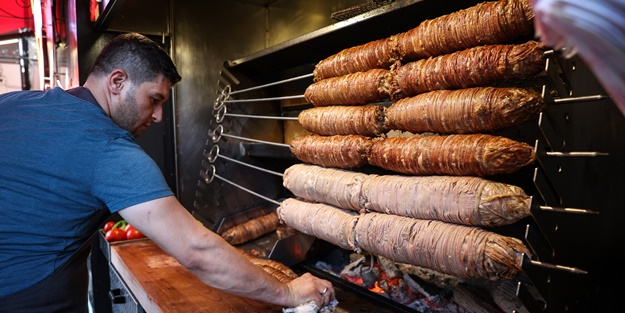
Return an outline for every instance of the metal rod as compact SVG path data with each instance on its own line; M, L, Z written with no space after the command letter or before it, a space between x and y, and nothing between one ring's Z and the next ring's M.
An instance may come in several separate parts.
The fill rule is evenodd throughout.
M272 86L279 84L285 83L301 79L308 78L313 76L313 73L309 73L311 74L307 74L300 76L287 79L266 84L248 88L235 91L234 91L229 94L236 94L245 92L259 89Z
M554 99L554 103L558 104L563 103L579 102L586 101L596 101L604 99L609 98L609 96L603 95L592 95L590 96L584 96L574 97L562 98Z
M568 213L583 214L599 214L599 212L585 209L573 208L560 207L544 206L540 206L541 209L547 211L552 211Z
M250 102L271 101L278 100L282 100L295 99L304 98L304 95L294 95L292 96L272 97L267 98L247 99L226 100L222 101L222 103L231 103Z
M605 156L609 156L609 153L601 152L546 152L547 157L548 156L563 157L590 157Z
M215 174L214 176L227 183L231 184L231 185L236 187L247 192L260 198L273 203L277 205L280 205L281 203L275 200L262 195L255 192L251 190L232 182L227 179Z
M290 147L290 145L289 144L285 144L272 142L255 139L248 138L244 137L241 137L233 135L222 133L221 136L223 136L227 137L241 140L254 142L261 143L278 146L285 147Z
M542 267L560 270L562 270L577 274L588 274L588 272L583 270L572 267L565 266L554 264L547 263L533 260L530 262L534 265Z
M263 119L282 120L298 120L298 118L296 117L292 117L272 116L267 116L251 115L239 114L229 113L225 113L224 116L237 117L250 118Z
M277 172L266 169L250 164L234 159L227 157L223 155L219 155L219 157L226 159L226 160L234 162L251 168L258 170L275 175L282 177L284 175L281 173Z

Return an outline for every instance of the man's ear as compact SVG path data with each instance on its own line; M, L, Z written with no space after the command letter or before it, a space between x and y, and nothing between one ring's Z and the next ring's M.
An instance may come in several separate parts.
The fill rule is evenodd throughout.
M108 83L109 91L114 94L120 94L124 86L128 81L128 76L126 72L124 70L120 69L116 69L111 72L109 76Z

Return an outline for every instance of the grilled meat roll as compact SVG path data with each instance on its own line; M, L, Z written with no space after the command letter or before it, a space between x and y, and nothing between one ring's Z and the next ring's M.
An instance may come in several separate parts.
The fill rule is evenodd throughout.
M507 88L478 87L455 90L440 90L428 92L412 97L401 99L391 105L386 111L386 126L390 129L400 130L415 133L433 132L442 134L491 132L522 124L534 117L543 109L544 103L540 94L530 89L518 88Z
M451 135L441 136L437 135L390 138L375 141L372 145L368 160L369 164L400 173L416 175L445 175L468 176L484 176L515 172L521 168L532 163L536 158L532 147L525 143L512 140L504 137L480 134L467 134L465 135Z

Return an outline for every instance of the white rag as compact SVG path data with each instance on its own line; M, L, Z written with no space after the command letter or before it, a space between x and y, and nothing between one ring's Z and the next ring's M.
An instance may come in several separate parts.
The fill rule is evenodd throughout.
M302 304L294 308L283 309L283 313L330 313L334 311L334 309L338 304L338 300L332 300L328 305L323 307L320 310L315 301L310 301L304 304Z

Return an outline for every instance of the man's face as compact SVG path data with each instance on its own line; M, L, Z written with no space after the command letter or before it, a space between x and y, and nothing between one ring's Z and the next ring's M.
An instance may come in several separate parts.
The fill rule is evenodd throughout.
M111 109L111 119L122 128L128 130L136 137L153 122L160 122L162 118L162 105L169 97L170 89L172 85L164 76L160 75L153 81L149 82L145 82L138 86L131 83L127 84L121 94L121 101L117 103Z

